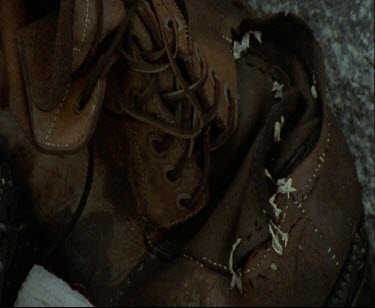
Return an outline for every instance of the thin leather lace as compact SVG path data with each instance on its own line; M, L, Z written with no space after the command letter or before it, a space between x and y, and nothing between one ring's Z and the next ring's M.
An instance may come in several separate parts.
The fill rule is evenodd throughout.
M172 22L173 48L169 46L167 34L156 9L155 13L163 45L160 50L145 52L137 49L136 44L132 44L136 58L132 57L124 48L123 44L130 21L138 6L139 1L135 1L130 5L124 0L127 11L126 19L122 23L108 48L95 64L86 88L77 107L81 111L87 103L94 88L113 57L119 52L130 70L150 76L148 85L143 92L131 91L130 97L125 97L117 75L111 72L109 76L109 83L113 91L114 96L126 114L141 122L145 123L160 130L170 136L184 139L187 144L185 152L173 171L172 177L179 177L194 151L200 151L195 145L199 136L203 145L203 173L198 187L193 195L188 207L193 207L202 198L208 179L210 156L210 152L220 147L232 134L236 126L236 117L237 109L235 100L228 90L229 116L228 128L215 138L211 138L210 133L211 124L218 112L218 107L221 85L215 74L209 67L206 60L201 57L196 46L194 56L200 65L200 77L190 84L185 78L177 61L179 48L178 35L178 25L173 13L168 5L163 0L162 3L168 11ZM178 88L170 92L160 93L157 88L157 81L158 75L167 70L172 70ZM213 100L209 109L204 107L199 96L201 90L206 83L210 76L214 83L214 91ZM144 106L151 97L155 100L161 115L158 117L144 111ZM190 105L193 110L189 122L182 121L183 115L182 101ZM169 103L180 104L180 108L176 108L174 115L165 105ZM166 137L163 146L167 147L171 145L170 138ZM92 50L96 49L101 33L97 37ZM93 58L92 56L85 64L84 69L88 67ZM103 8L98 6L99 14L103 14ZM98 19L102 21L102 17Z
M176 21L169 7L164 3L168 10L172 20L173 26L174 52L169 46L166 32L160 21L160 17L157 16L164 46L165 47L161 50L167 54L168 63L155 65L144 60L134 60L122 49L122 53L127 61L130 69L139 72L152 75L160 73L168 69L171 69L181 90L160 94L156 90L156 83L151 81L149 86L141 95L142 100L157 93L159 103L164 105L163 101L178 101L185 99L193 106L194 114L192 118L191 129L186 129L177 121L172 121L168 123L161 119L154 117L135 108L135 102L124 97L120 87L116 78L111 78L111 83L114 89L114 93L117 99L124 110L135 118L152 126L157 127L166 133L179 138L186 139L190 139L190 146L185 151L171 175L172 179L179 177L192 154L192 149L194 145L194 141L199 135L203 135L203 173L198 186L191 199L184 207L193 208L201 199L205 191L208 179L210 160L210 153L209 138L210 124L217 112L219 98L220 84L216 77L212 74L215 84L213 107L206 113L196 96L196 92L204 85L208 78L208 66L205 60L202 60L197 51L196 56L201 66L201 77L190 86L186 81L176 61L178 47L178 35ZM174 118L178 118L177 113ZM198 118L198 122L193 120Z

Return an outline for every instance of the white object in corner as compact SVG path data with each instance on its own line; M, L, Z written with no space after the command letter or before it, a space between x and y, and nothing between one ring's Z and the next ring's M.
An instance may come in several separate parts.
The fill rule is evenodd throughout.
M71 289L69 285L44 269L43 267L35 265L30 272L22 286L15 304L15 307L93 307L91 303L83 296L79 293Z

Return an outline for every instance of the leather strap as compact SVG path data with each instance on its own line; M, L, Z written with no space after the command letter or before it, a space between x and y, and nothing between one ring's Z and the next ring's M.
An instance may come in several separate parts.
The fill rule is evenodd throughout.
M51 15L31 25L22 31L19 36L19 46L22 59L22 65L26 79L26 86L29 103L44 111L51 111L57 107L66 94L66 90L71 82L73 55L73 28L74 6L75 0L62 0L60 6L58 16Z

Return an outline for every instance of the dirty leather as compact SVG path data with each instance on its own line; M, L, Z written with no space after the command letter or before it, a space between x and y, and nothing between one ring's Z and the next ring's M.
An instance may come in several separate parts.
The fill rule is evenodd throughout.
M9 107L2 107L0 114L0 134L8 139L12 165L22 184L29 188L36 218L44 229L46 242L53 243L61 230L68 224L82 196L90 166L87 145L90 139L94 147L95 159L91 188L84 211L74 229L46 264L67 282L80 285L80 291L96 305L173 306L323 306L332 292L349 253L362 212L359 186L351 156L338 126L327 105L326 96L327 84L321 50L310 28L299 17L282 13L262 18L255 17L238 1L185 1L163 0L141 1L80 1L62 0L59 7L30 22L21 1L0 1L3 51L6 62ZM238 60L233 57L233 46L248 34L250 38L249 45ZM87 89L93 89L80 111L76 108Z

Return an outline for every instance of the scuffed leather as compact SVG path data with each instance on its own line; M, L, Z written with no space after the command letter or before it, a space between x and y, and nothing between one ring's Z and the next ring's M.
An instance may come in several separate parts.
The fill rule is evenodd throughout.
M22 64L22 73L24 81L18 79L17 85L26 87L27 95L19 93L23 101L17 104L23 112L16 110L16 114L22 116L31 123L31 133L36 144L41 150L51 153L70 153L78 150L86 145L93 132L102 104L105 91L105 71L92 94L88 104L83 112L77 114L75 107L82 93L90 74L90 69L85 76L80 76L77 81L73 75L84 62L99 28L96 6L96 1L89 0L73 2L65 0L61 4L58 17L54 11L20 29L13 39L18 41L18 51L12 51L19 56L16 61L18 66ZM101 37L101 41L117 28L126 15L122 1L103 1L103 8L104 14Z
M158 305L229 306L290 306L307 305L322 306L334 285L353 241L353 232L358 224L362 211L359 186L351 156L337 125L326 104L325 91L325 78L321 52L308 27L296 17L281 14L270 18L249 20L241 29L262 31L265 40L274 38L275 50L282 46L295 53L302 62L304 69L298 69L296 74L291 65L285 66L285 72L290 80L290 95L286 89L284 102L274 102L271 114L266 116L265 125L258 128L258 135L254 143L249 146L247 155L233 180L200 231L187 244L191 257L180 258L158 270L151 280L149 276L139 282L140 289L136 286L123 299L122 305ZM267 122L274 123L284 108L277 108L284 103L288 104L285 111L302 103L308 106L298 118L283 113L293 128L282 138L288 147L288 141L301 146L305 143L306 137L317 131L319 136L311 151L285 176L292 179L296 191L289 200L284 196L277 197L277 204L283 211L280 228L289 234L288 244L282 256L277 255L271 246L271 237L265 237L269 218L262 213L262 201L270 199L271 193L263 199L259 197L261 183L266 181L263 167L260 172L254 173L257 153L261 144L261 153L266 154L267 139L272 140L273 126L267 127ZM243 294L229 290L230 276L219 274L220 270L228 270L228 262L233 243L240 236L243 240L236 253L238 267L242 268ZM317 84L318 100L312 97L311 88L314 71ZM266 54L269 62L280 65L284 60L275 61L271 54ZM277 153L286 159L289 153L279 149ZM255 67L263 64L261 60L251 60ZM289 38L300 45L286 44ZM167 292L173 287L174 291L172 298ZM240 105L248 103L246 99L240 100ZM315 124L305 125L309 119ZM247 65L240 61L237 65Z
M75 231L49 264L55 272L69 282L79 282L84 285L88 296L96 305L135 306L320 306L326 302L346 259L362 211L359 186L351 156L338 126L327 105L325 91L327 85L321 51L309 27L294 15L279 14L264 18L255 18L228 1L193 1L186 2L191 33L222 81L227 82L238 99L238 125L235 133L227 143L213 153L207 199L192 211L177 209L174 196L196 187L201 171L194 155L176 186L165 183L164 167L175 163L182 150L178 139L174 140L169 152L155 154L149 146L149 135L160 132L123 114L107 89L104 103L109 110L97 115L97 123L93 138L96 154L93 187L84 213ZM52 241L59 228L67 223L79 199L85 179L87 150L75 148L72 155L41 154L23 133L13 115L8 110L0 113L0 133L9 139L12 164L24 185L29 187L37 218ZM277 180L282 178L291 179L294 190L290 195L278 195L275 201L282 212L278 224L281 230L290 236L282 257L274 251L268 228L270 221L275 219L269 200L276 191L275 184L266 177L265 169ZM224 36L233 40L239 40L248 31L262 31L262 44L252 41L253 45L236 63L232 57L232 46ZM145 87L142 75L130 75L119 66L121 84L126 96L132 87ZM234 269L242 274L243 293L230 289L231 276L229 261L234 244L239 238L243 239L233 253ZM133 24L144 50L155 48L138 15ZM59 138L64 134L64 122L81 131L81 123L74 125L61 109L62 121L55 124ZM166 74L159 79L159 89L170 90L173 85L173 76ZM280 143L275 143L274 130L282 115L285 119ZM272 91L275 81L284 84L283 99L277 99ZM69 111L76 96L72 95L65 106ZM209 27L204 27L206 15L213 20ZM40 120L41 127L53 119L52 114L48 121ZM311 93L313 84L316 88L317 98ZM149 106L149 113L157 113L155 107ZM153 228L146 228L151 221ZM190 49L181 49L182 54Z

